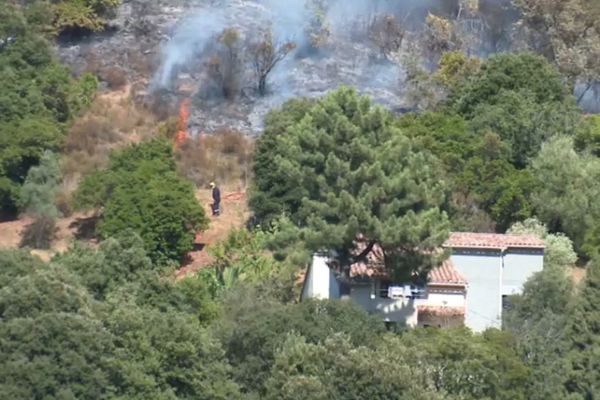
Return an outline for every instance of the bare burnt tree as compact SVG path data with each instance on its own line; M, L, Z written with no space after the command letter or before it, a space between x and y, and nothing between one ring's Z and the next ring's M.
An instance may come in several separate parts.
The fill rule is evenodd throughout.
M224 30L218 38L218 42L214 54L210 59L208 63L208 72L210 77L217 85L226 99L233 100L236 96L239 90L242 71L242 51L239 31L233 28L229 28Z
M258 91L261 96L265 95L267 91L267 80L269 75L276 65L282 61L290 52L296 48L296 44L292 42L286 42L276 43L271 32L262 35L262 38L256 42L250 44L249 49L249 53L256 75L258 82Z
M369 38L379 49L382 56L388 58L393 53L400 49L405 33L405 31L394 15L383 15L375 17L369 29Z

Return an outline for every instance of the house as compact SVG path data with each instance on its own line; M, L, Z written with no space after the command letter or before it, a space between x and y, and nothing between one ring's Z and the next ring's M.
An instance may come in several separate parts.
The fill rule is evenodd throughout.
M430 272L426 284L420 285L410 282L395 283L391 281L381 261L379 248L375 246L365 261L352 264L345 273L340 273L342 269L337 266L335 258L324 254L315 254L305 277L302 293L302 299L312 298L325 299L348 299L359 305L370 313L378 315L387 322L411 326L432 326L447 327L464 325L467 283L465 279L454 267L450 259Z
M329 299L349 299L373 314L380 315L384 321L411 326L425 326L448 327L465 325L475 331L482 331L489 327L500 327L503 299L508 295L521 293L524 282L533 274L543 268L544 242L529 235L515 235L464 233L452 233L444 246L450 253L449 258L428 274L427 282L420 284L391 281L383 265L381 249L375 244L363 261L355 263L346 268L340 268L335 258L326 254L315 254L306 275L302 292L302 299L312 298Z
M542 240L532 235L518 235L453 232L444 245L451 253L450 258L458 271L465 277L469 284L466 300L466 306L467 310L465 324L475 331L482 331L489 327L501 327L503 303L507 296L522 293L523 285L533 274L542 270L545 244Z

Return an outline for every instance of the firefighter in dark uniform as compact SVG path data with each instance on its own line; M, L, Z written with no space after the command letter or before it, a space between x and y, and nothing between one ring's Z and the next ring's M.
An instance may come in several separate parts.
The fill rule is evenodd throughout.
M212 209L212 215L215 216L219 216L220 214L220 205L221 199L220 190L218 186L216 186L215 182L210 182L210 186L212 190L212 196L213 200Z

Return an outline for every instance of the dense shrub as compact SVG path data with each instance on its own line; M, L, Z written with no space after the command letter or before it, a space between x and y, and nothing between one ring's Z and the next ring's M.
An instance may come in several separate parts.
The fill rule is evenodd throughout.
M131 229L140 235L151 258L156 262L177 260L193 247L195 232L207 227L208 221L201 206L196 199L192 185L177 175L171 144L164 139L157 139L113 152L107 169L89 176L82 183L76 194L76 203L80 208L103 207L102 219L98 225L97 232L101 237L106 238L116 235L126 229Z

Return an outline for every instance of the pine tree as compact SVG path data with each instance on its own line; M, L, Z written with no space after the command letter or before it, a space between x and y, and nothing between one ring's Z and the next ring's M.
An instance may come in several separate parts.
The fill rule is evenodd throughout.
M268 148L258 146L257 154L262 163L254 170L257 182L251 203L260 216L262 208L257 199L270 207L279 204L279 212L285 212L301 231L301 237L310 250L335 249L343 258L352 259L354 242L361 234L366 240L368 250L376 244L384 250L385 265L400 276L422 267L426 269L433 261L429 255L445 240L448 230L447 216L439 209L444 200L445 184L436 159L428 153L416 150L410 139L399 130L393 116L382 108L373 106L366 97L361 97L352 89L342 88L317 102L302 118L293 120L269 140L274 144ZM265 180L268 175L268 187Z

